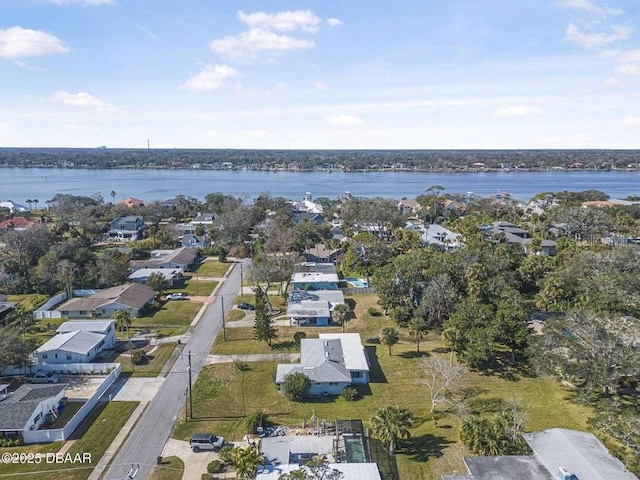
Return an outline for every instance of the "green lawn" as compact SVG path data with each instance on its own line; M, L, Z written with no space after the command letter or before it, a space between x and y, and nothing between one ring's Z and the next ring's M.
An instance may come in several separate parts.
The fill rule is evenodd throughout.
M241 320L246 317L246 312L240 309L234 308L225 315L225 318L226 322L231 322Z
M36 478L40 480L83 480L87 478L117 434L122 428L138 404L137 402L111 402L100 411L93 422L74 442L68 451L71 455L87 453L91 455L91 463L62 464L48 463L43 459L40 464L0 464L0 474L1 478L19 479ZM56 442L51 444L33 445L1 449L1 453L40 453L57 452L62 446L64 442Z
M359 332L366 346L371 364L372 382L363 391L363 397L355 402L347 402L340 398L316 398L304 403L294 403L279 394L274 383L276 364L271 362L250 362L248 371L240 372L234 364L220 364L203 367L194 389L194 419L186 422L180 417L172 435L183 440L199 431L211 431L233 440L240 440L244 433L242 417L254 411L264 411L272 421L284 425L299 425L314 414L320 419L362 419L368 426L370 419L381 406L396 404L409 408L416 417L411 440L401 443L397 457L400 478L408 480L437 479L442 475L466 471L462 458L470 453L458 441L459 417L451 413L444 413L436 426L432 420L427 390L420 382L422 375L422 360L415 353L416 347L405 330L401 332L401 343L393 347L390 356L387 348L378 344L377 337L381 327L393 323L386 317L368 315L367 308L377 306L375 295L353 295L346 300L355 310L355 318L347 323L346 332ZM501 401L519 398L522 410L528 414L527 430L557 427L584 429L590 412L588 407L571 403L571 393L554 380L519 377L511 379L471 373L467 382L468 392L467 404L472 410L490 412ZM216 354L241 354L271 352L264 344L250 339L251 329L227 329L227 342L217 339L213 349ZM281 337L277 342L287 342L296 330L304 330L310 339L320 331L341 331L341 328L288 328L280 328ZM448 358L438 335L430 335L421 345L421 350ZM217 405L225 405L224 410L217 409Z
M146 355L149 359L148 363L132 366L132 363L128 354L122 354L115 359L115 363L121 363L123 373L129 373L136 377L155 377L160 373L176 346L176 343L168 343L159 346L152 352Z
M182 292L192 296L207 296L211 294L218 283L217 281L203 280L195 276L196 275L185 274L185 276L174 284L171 288L165 291L166 294L171 293Z
M153 327L159 328L164 327L183 327L182 333L189 326L202 306L202 303L193 301L167 301L160 310L156 311L151 316L143 316L133 319L131 329L136 330L147 329Z
M47 301L49 297L44 294L24 294L8 295L8 302L18 302L21 307L26 311L30 311L34 310L43 304Z
M206 260L199 265L196 271L199 276L204 277L212 277L216 278L223 277L228 269L232 266L233 262L222 263L216 260Z
M163 458L162 466L155 466L152 471L149 480L181 480L184 472L184 464L182 460L174 456Z

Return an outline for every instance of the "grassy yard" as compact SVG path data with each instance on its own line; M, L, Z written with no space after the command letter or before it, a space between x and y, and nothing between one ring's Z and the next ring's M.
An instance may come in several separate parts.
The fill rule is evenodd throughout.
M100 411L91 425L83 432L78 437L68 451L70 455L89 453L91 457L91 463L62 464L48 463L43 459L40 464L0 464L0 474L1 478L18 479L36 478L40 480L83 480L87 478L110 444L129 418L133 411L137 406L137 402L111 402ZM1 453L40 453L44 454L59 451L64 442L56 442L51 444L22 446L2 449Z
M216 260L204 260L198 267L196 271L200 277L211 277L218 278L223 277L227 270L232 266L233 262L222 263Z
M131 325L132 330L147 330L152 328L175 327L180 327L174 329L179 333L184 333L202 306L202 303L191 301L167 301L160 310L155 311L152 315L134 318Z
M234 364L217 364L202 369L194 390L194 419L186 422L181 417L172 434L177 438L186 439L194 432L211 431L237 441L244 435L243 417L251 412L260 411L266 413L271 421L284 425L299 425L313 415L325 420L360 418L369 426L370 419L381 406L398 404L411 410L416 418L411 439L401 443L397 457L400 478L408 480L437 479L442 475L466 471L461 457L470 453L458 441L459 416L449 413L443 414L436 427L431 414L427 390L422 384L422 361L406 331L402 332L400 344L394 346L390 355L387 348L378 344L377 337L381 326L392 325L391 320L381 315L371 317L367 309L377 306L375 295L356 295L347 298L357 317L346 325L346 332L360 332L368 352L371 368L371 383L362 390L362 399L351 403L335 397L316 398L303 403L291 402L279 394L274 383L276 364L269 362L249 363L250 370L241 373ZM519 398L522 410L528 414L527 430L554 427L586 429L586 420L590 413L587 407L570 403L572 393L553 380L516 376L509 378L471 373L467 382L467 405L474 411L489 413L498 408L501 401ZM226 343L217 339L213 349L214 353L261 353L265 351L264 344L247 339L250 329L228 329ZM441 355L448 359L439 337L431 334L420 346L429 355ZM305 330L309 339L321 331L341 331L341 328L287 328L280 329L281 338L277 342L288 341L296 330ZM217 405L225 405L222 411Z
M37 308L43 304L47 301L49 297L44 294L24 294L8 295L8 302L18 302L20 306L26 311L31 311Z
M228 312L225 316L226 323L227 322L231 322L241 320L245 318L246 316L246 312L240 309L235 308Z
M202 280L197 276L189 274L185 274L185 276L174 284L171 288L165 291L166 294L172 293L183 292L191 296L207 296L211 294L218 283L217 281L207 280Z
M184 462L176 456L163 458L163 464L160 466L155 466L152 471L149 480L181 480L184 472Z
M148 362L143 364L132 366L129 354L128 353L122 354L116 358L115 362L121 363L123 373L129 373L135 377L155 377L160 373L176 346L176 343L168 343L159 346L147 355L148 359Z

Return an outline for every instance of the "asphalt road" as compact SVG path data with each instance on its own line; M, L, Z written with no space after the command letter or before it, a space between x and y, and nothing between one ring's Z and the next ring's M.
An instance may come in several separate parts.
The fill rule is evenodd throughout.
M191 352L191 368L193 385L211 348L212 343L222 326L222 302L226 313L232 308L233 299L240 291L240 269L236 264L217 292L215 301L208 307L193 331L181 355L140 418L103 477L106 480L126 479L130 469L135 465L139 468L134 480L146 480L162 451L186 398L188 383L188 352ZM245 273L251 261L245 258L242 262Z

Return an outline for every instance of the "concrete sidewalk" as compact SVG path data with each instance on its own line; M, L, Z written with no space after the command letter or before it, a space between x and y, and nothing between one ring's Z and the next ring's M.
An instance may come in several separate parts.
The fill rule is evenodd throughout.
M205 365L221 363L231 363L235 361L250 362L267 361L290 362L294 362L300 359L300 353L280 353L278 354L258 354L236 355L208 355L205 360Z

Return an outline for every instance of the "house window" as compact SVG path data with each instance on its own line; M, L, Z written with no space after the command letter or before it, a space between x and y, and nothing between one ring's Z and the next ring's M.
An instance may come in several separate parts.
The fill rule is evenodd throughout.
M70 354L66 354L66 359L68 360L72 360L72 355Z
M43 359L47 359L48 357L48 355L47 354L43 354L42 357Z
M351 377L354 378L362 378L363 375L362 372L358 371L352 371L351 373Z
M54 354L56 360L58 358L58 354L56 354L58 353Z

